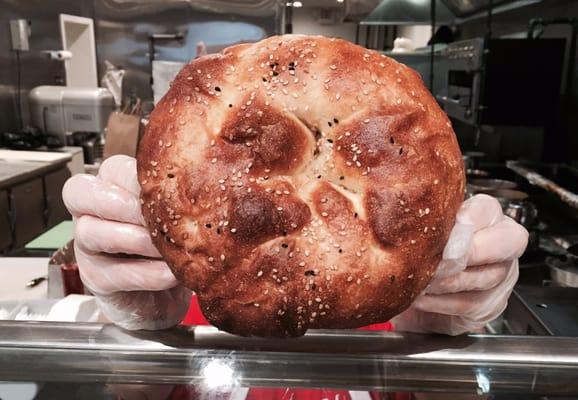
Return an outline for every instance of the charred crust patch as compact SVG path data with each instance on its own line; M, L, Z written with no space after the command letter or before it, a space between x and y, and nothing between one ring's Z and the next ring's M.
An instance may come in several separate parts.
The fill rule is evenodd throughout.
M309 208L304 202L292 196L288 196L284 199L280 199L255 186L251 193L241 191L235 194L233 199L230 203L230 225L236 227L235 241L255 245L273 237L291 233L302 227L309 221L311 216Z

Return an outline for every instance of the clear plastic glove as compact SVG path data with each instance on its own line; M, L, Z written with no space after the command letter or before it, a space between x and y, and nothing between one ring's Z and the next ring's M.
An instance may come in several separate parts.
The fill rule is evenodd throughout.
M477 195L464 202L458 213L456 222L444 251L442 260L434 278L428 287L414 302L410 308L392 320L397 331L431 332L455 335L479 329L500 315L506 307L508 299L518 278L518 259L527 247L528 233L522 226L503 214L500 205L496 199L486 195Z
M139 198L140 188L137 180L136 159L125 156L113 156L102 163L97 177L81 174L70 177L63 189L63 199L75 222L75 253L82 281L96 297L102 312L111 321L126 329L164 329L178 324L187 312L191 296L190 290L178 285L174 276L152 243L142 215Z

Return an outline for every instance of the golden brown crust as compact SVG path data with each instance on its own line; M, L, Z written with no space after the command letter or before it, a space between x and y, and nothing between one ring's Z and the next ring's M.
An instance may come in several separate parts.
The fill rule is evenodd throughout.
M312 328L352 328L387 320L405 309L426 286L437 266L463 196L464 178L460 152L450 123L414 71L382 55L341 40L295 35L288 35L226 49L220 54L202 57L185 66L152 114L138 153L138 172L142 190L143 212L155 244L179 280L197 292L205 317L218 328L242 335L297 336Z

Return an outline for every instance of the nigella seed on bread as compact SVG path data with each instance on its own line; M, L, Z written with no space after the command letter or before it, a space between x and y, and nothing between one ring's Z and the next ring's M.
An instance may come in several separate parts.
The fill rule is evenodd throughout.
M222 53L201 57L185 66L150 116L138 153L138 172L142 190L143 213L154 242L179 281L196 292L206 318L220 329L242 335L273 336L299 336L311 328L353 328L387 320L404 310L427 285L437 267L463 197L464 177L461 155L452 127L416 72L387 57L345 41L317 36L285 35L225 49Z

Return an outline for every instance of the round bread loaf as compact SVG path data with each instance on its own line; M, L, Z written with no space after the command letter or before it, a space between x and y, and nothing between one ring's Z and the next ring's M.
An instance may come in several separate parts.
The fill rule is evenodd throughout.
M196 59L184 67L151 114L138 154L138 174L142 190L143 213L154 242L179 281L196 292L206 318L219 329L242 335L275 336L299 336L311 328L353 328L384 321L406 309L434 275L463 197L464 179L461 155L450 122L413 70L387 57L345 41L316 36L286 35L267 39L254 44L236 45L216 54Z

